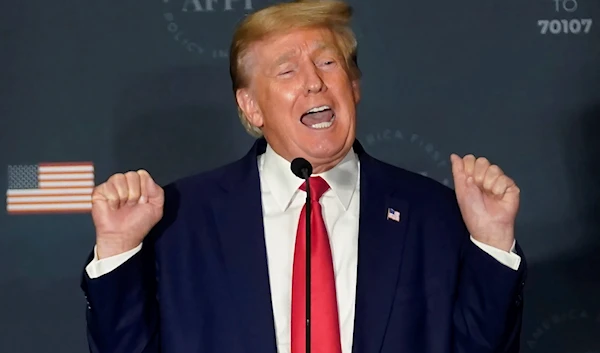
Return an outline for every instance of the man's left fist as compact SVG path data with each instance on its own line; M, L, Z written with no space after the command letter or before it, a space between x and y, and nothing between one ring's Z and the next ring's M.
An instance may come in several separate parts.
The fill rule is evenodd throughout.
M514 240L514 232L516 215L519 207L519 198L520 190L512 179L505 175L503 171L497 166L492 164L484 157L476 158L470 154L462 158L452 153L451 158L453 177L458 204L465 224L471 235L478 241L508 252L512 247Z

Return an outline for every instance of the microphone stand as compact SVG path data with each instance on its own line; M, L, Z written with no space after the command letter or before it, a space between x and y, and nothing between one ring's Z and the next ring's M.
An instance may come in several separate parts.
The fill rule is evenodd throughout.
M306 353L311 353L311 221L311 197L309 180L310 176L307 169L303 169L303 174L306 186L306 261L306 312Z

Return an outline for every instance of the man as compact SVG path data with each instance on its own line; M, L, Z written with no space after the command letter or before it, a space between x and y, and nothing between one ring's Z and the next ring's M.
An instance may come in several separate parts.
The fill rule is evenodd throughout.
M305 352L305 199L304 182L290 172L290 161L301 156L312 164L312 312L312 353L370 353L375 352L456 353L518 352L525 264L515 240L514 225L519 203L519 188L500 169L483 158L451 156L456 193L434 181L381 162L369 156L355 139L356 107L360 99L359 72L356 62L356 42L348 26L351 10L342 2L303 1L274 5L247 17L236 30L231 49L231 77L243 125L253 134L262 136L244 158L214 171L192 176L160 188L145 170L114 175L94 190L92 215L96 230L96 244L81 285L89 302L87 314L89 346L93 353L223 352L300 353Z

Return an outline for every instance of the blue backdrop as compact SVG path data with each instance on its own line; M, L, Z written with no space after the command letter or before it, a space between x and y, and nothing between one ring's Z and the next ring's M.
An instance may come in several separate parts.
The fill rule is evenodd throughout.
M526 291L522 352L567 353L600 353L600 163L600 28L600 2L593 0L489 0L355 1L354 28L359 40L359 61L364 74L358 136L370 153L384 160L417 171L451 186L449 153L485 155L514 178L522 189L522 205L518 220L518 237L530 261L530 274ZM0 165L7 173L0 173L0 185L7 185L6 205L15 200L14 182L26 177L13 171L29 166L35 173L26 176L41 183L45 177L38 164L57 162L93 162L93 178L98 184L115 172L146 168L161 183L229 162L245 153L252 142L239 123L229 80L227 52L234 24L247 13L270 4L269 0L191 0L17 1L0 1ZM87 350L84 321L85 303L78 281L94 239L93 226L84 205L72 212L16 213L0 211L0 353L58 352L81 353ZM33 197L29 207L43 208Z

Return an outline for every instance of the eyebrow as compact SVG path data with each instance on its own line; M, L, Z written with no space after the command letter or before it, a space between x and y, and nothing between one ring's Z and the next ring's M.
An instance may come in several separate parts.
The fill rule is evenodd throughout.
M278 66L288 61L292 58L297 55L297 51L295 50L291 50L287 52L286 52L278 57L275 61L273 65L274 66ZM311 46L311 50L318 52L330 50L335 51L337 51L335 47L332 45L328 43L324 42L317 42Z

